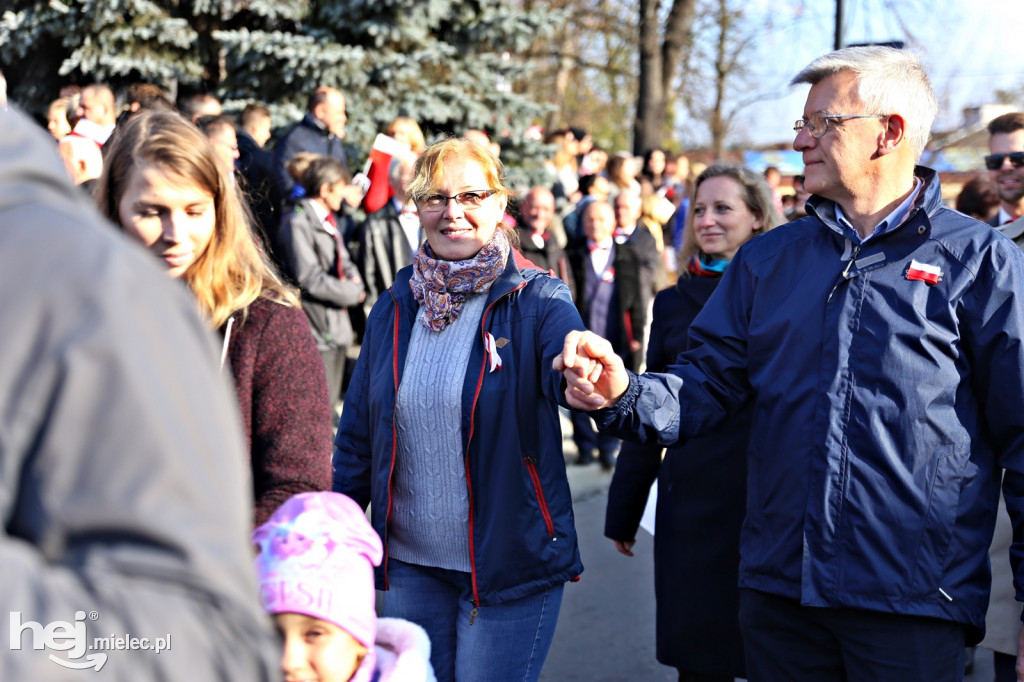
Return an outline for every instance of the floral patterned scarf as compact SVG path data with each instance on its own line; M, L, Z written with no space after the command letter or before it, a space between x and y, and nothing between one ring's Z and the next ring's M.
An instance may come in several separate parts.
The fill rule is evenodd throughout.
M458 317L468 296L487 291L500 274L504 271L511 247L507 237L499 225L492 237L471 260L449 261L436 258L425 240L413 260L413 274L410 282L415 300L425 307L425 315L420 318L421 324L431 331L439 332Z

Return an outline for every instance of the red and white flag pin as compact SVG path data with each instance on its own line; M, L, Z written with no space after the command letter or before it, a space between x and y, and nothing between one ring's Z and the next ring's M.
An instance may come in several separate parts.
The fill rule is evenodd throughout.
M498 353L498 347L495 338L489 332L485 332L485 349L487 353L490 367L489 372L493 372L496 369L500 369L502 365L502 361Z
M941 268L937 266L921 263L915 260L912 260L906 275L907 280L915 280L922 281L930 285L934 285L940 281L942 276Z

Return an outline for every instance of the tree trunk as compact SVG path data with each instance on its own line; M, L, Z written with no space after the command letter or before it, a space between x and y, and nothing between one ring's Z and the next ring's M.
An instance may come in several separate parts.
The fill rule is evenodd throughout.
M635 154L641 154L649 148L663 145L670 134L667 124L671 90L682 59L684 49L688 42L694 14L695 0L674 0L664 30L664 40L661 42L661 29L658 19L659 0L639 0L639 78L633 149Z
M643 154L646 149L660 144L664 129L666 115L665 104L665 91L663 87L663 68L659 41L660 28L658 20L659 0L639 0L639 76L636 117L634 124L633 152L637 155Z
M571 81L577 73L576 66L578 59L578 36L570 36L568 31L564 29L555 35L561 50L554 81L554 103L557 108L548 114L545 127L545 131L551 131L557 124L565 123L566 94Z
M726 80L729 73L727 43L731 20L727 5L727 0L719 0L719 37L716 48L715 63L715 96L714 105L711 116L710 127L712 139L712 149L716 162L724 157L724 147L727 130L727 124L724 113L724 106L726 95Z

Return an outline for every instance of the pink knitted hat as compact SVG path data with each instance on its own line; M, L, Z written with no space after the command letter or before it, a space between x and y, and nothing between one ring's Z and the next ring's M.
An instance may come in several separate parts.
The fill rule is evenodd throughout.
M380 564L383 553L382 543L358 504L345 495L331 492L297 494L285 502L268 521L253 532L253 541L261 548L256 563L263 606L270 613L298 613L330 622L345 630L369 650L373 651L376 632L376 621L373 567Z

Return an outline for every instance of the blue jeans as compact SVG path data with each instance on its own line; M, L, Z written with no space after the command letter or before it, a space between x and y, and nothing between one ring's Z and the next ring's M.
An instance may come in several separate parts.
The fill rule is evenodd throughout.
M409 620L423 627L431 640L431 660L438 682L524 682L537 680L555 632L564 586L559 585L544 592L497 605L478 607L475 617L470 573L408 564L391 558L388 562L388 590L383 593L381 615Z

